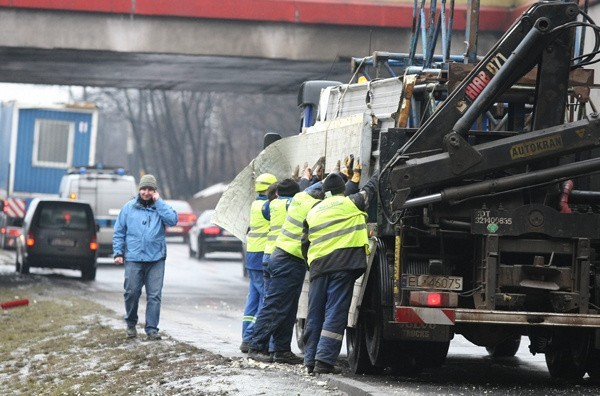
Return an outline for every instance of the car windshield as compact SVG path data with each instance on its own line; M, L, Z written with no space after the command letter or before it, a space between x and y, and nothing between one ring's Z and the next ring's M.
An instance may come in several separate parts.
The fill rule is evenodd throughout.
M41 210L38 224L40 228L49 228L56 229L60 228L78 230L86 230L88 227L88 222L87 213L83 207L73 206L49 206L45 205Z

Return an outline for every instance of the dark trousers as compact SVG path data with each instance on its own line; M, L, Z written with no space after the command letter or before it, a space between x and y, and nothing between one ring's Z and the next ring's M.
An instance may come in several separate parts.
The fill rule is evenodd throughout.
M256 321L252 338L249 344L250 348L258 350L266 350L269 345L269 340L271 336L270 352L289 351L298 307L298 302L307 268L304 260L291 255L280 249L276 249L268 263L268 270L270 282L263 304Z
M356 271L339 271L320 276L310 281L309 292L309 302L307 319L304 337L304 362L306 366L314 366L316 360L329 364L335 365L341 349L344 332L347 326L349 308L351 303L353 289L356 278Z

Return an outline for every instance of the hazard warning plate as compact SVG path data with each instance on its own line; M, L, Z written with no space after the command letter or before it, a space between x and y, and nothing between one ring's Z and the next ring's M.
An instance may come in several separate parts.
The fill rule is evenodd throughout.
M463 287L463 278L454 276L420 275L402 275L401 282L401 287L405 288L414 289L441 290L462 291Z

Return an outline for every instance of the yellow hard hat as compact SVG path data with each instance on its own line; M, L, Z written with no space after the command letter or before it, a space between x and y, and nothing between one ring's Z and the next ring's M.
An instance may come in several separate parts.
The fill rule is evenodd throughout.
M263 173L256 178L255 185L255 191L258 192L263 192L267 190L270 185L277 182L277 177L269 173Z

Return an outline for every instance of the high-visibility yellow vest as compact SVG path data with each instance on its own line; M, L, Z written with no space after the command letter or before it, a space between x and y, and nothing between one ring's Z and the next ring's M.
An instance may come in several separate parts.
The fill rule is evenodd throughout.
M364 247L368 255L368 236L366 224L367 214L357 208L355 204L348 197L340 196L334 196L324 200L308 212L306 220L309 226L309 236L310 246L308 252L308 264L310 265L314 260L325 256L331 253L336 249L358 247Z
M303 231L303 223L309 210L320 200L313 197L306 192L301 192L295 195L288 208L287 215L281 229L281 232L276 241L276 246L290 254L299 258L303 258L301 250L301 242Z
M264 253L267 254L272 254L275 249L275 242L281 231L281 227L286 217L287 209L287 205L289 198L278 198L270 201L270 225L265 248Z
M262 208L267 201L258 199L251 204L250 217L250 229L247 234L246 243L246 248L247 252L263 252L266 244L269 228L269 221L263 217Z

